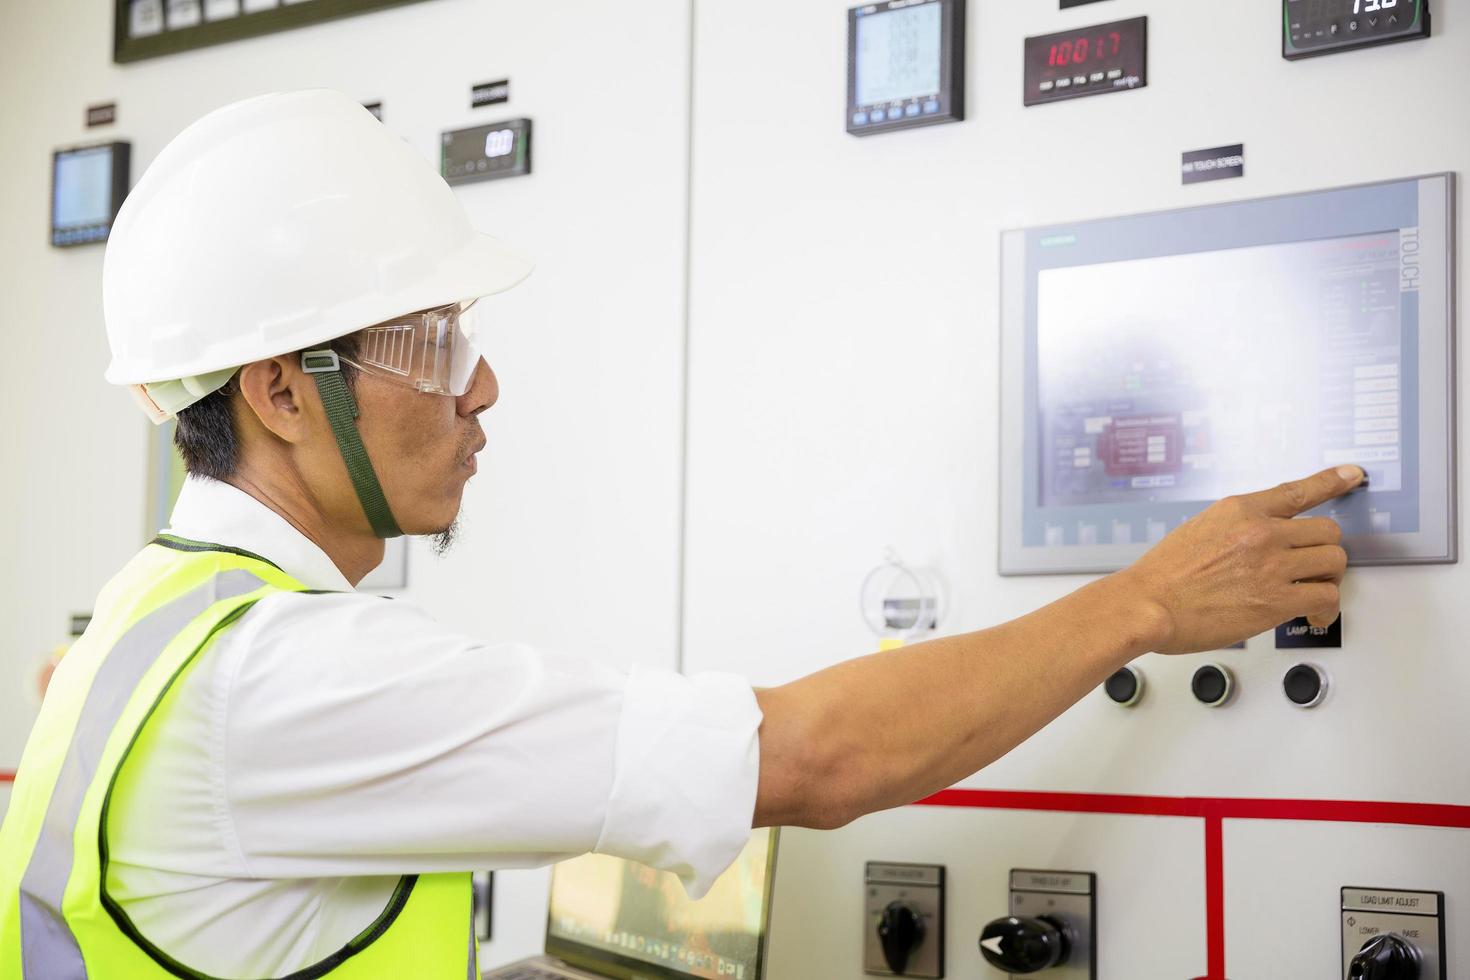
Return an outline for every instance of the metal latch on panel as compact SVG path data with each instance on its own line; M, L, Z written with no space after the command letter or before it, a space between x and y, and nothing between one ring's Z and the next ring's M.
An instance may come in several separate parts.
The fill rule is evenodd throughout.
M878 862L868 862L865 871L864 944L864 971L870 975L944 978L944 916L945 868L937 865Z
M1096 980L1096 879L1093 873L1018 869L1011 872L1009 915L986 924L979 938L980 952L989 964L1014 976L1044 972L1057 980Z

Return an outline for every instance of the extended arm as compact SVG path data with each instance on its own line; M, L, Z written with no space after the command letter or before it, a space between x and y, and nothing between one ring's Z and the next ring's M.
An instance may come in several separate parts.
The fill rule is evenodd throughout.
M1129 569L1097 581L1031 614L996 627L849 661L756 695L765 716L760 735L761 765L755 824L832 828L866 813L912 802L979 770L1028 738L1128 661L1148 651L1171 653L1216 649L1300 615L1326 626L1338 616L1338 588L1346 563L1338 526L1328 518L1291 518L1356 486L1362 479L1357 467L1344 467L1256 494L1225 499L1180 527Z

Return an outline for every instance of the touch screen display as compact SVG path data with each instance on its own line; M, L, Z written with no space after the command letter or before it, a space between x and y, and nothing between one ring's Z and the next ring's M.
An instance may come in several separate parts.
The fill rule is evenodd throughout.
M1007 234L1006 339L1020 377L1007 377L1007 434L1021 452L1022 472L1001 474L1009 488L1010 550L1024 570L1063 570L1072 549L1079 566L1121 567L1126 558L1220 497L1262 489L1331 465L1358 463L1368 474L1370 487L1323 508L1341 524L1355 558L1446 560L1452 553L1449 442L1446 178L1431 178ZM1028 569L1025 553L1046 553L1051 566ZM1393 546L1363 547L1372 538L1397 539Z

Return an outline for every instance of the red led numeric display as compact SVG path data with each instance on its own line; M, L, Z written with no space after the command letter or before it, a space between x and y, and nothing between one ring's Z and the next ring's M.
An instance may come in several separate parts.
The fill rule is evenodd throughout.
M1048 66L1054 67L1085 64L1092 60L1103 60L1114 58L1120 54L1122 43L1122 34L1118 31L1114 30L1094 36L1084 36L1052 43L1048 55Z
M1125 91L1146 85L1146 16L1025 39L1024 104L1029 105L1115 91Z

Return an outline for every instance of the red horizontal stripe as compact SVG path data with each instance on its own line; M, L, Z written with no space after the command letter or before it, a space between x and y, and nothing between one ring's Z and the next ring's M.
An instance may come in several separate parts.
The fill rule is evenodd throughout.
M1358 823L1378 823L1470 829L1470 806L1398 802L1143 796L1126 795L966 789L949 789L919 801L917 805L1063 812L1238 819L1298 820Z
M915 805L1091 813L1199 817L1204 815L1189 798L1027 791L949 789L917 802Z
M0 771L0 783L14 782L15 777L15 773L8 771Z

